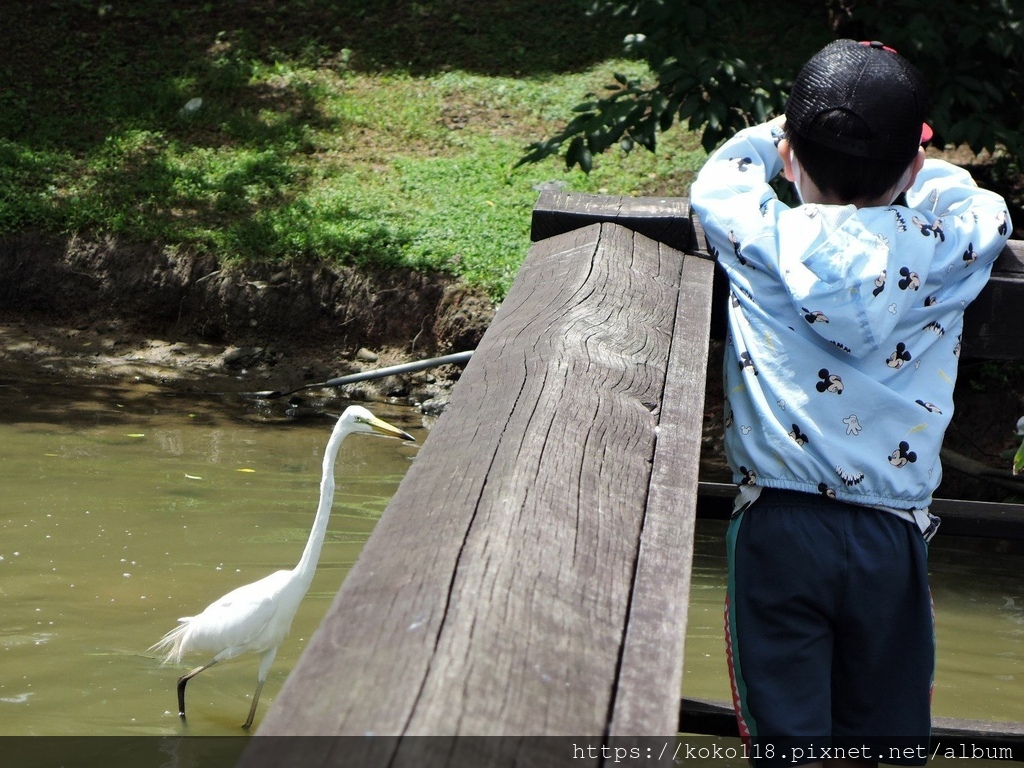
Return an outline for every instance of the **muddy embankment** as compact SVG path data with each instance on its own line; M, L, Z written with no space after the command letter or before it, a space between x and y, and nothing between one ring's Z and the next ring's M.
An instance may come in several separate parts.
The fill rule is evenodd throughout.
M493 304L484 296L459 286L451 277L400 270L370 270L323 264L224 266L209 256L181 254L165 248L129 245L112 238L99 240L67 239L28 234L0 241L0 328L3 338L0 363L36 362L57 373L84 373L94 377L145 379L172 385L192 385L197 377L224 376L250 381L256 389L288 388L361 370L475 348L493 315ZM458 376L458 368L449 367L402 378L391 377L361 387L364 396L409 394L410 387L429 385L428 389L443 390Z

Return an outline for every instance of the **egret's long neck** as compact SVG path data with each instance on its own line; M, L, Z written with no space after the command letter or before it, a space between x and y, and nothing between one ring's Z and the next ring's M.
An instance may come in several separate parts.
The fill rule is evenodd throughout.
M339 448L348 433L340 420L336 425L327 444L323 460L319 502L314 522L307 542L301 558L294 570L305 583L307 587L311 581L318 561L324 540L333 502L335 489L334 474L334 467Z

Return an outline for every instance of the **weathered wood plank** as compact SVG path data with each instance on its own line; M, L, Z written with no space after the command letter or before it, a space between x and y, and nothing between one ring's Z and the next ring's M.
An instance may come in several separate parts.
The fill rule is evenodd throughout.
M1012 747L1016 749L1015 760L1024 762L1024 723L969 720L939 717L932 717L931 747L933 751L943 745L957 749L961 741L980 747ZM679 732L701 734L739 738L737 723L732 706L725 702L688 698L682 698L679 717Z
M655 430L661 410L684 256L616 225L600 225L536 244L455 390L451 401L382 517L320 627L259 728L259 734L501 735L544 734L598 735L606 733L615 697L624 693L618 675L655 451ZM681 637L664 657L682 668ZM666 727L674 727L675 706L659 704ZM270 765L253 749L245 766ZM706 279L699 265L690 278ZM327 757L304 757L310 766ZM383 756L367 753L368 766ZM650 711L634 713L652 723ZM660 493L672 493L669 477Z
M943 520L936 536L969 536L985 538L1010 539L1024 539L1024 504L984 502L956 499L935 498L931 510Z
M682 252L690 251L696 244L691 235L689 199L676 197L644 197L606 196L547 190L540 195L532 213L531 240L536 242L563 234L594 223L613 222Z
M994 266L994 271L1011 274L1024 274L1024 240L1010 240L998 257Z
M655 421L644 404L660 402L661 376L670 338L676 276L667 283L656 246L645 253L631 245L632 233L617 227L604 227L598 240L564 250L567 240L547 240L521 275L531 294L516 297L510 313L494 322L499 347L484 362L498 385L490 393L476 388L473 403L452 403L456 410L475 410L497 397L513 400L510 415L498 423L510 439L499 446L461 558L431 675L424 683L421 703L408 723L408 733L531 734L602 733L607 724L650 470ZM653 292L641 310L633 292ZM635 263L622 264L621 257L632 252ZM514 311L524 297L530 306Z
M673 724L664 719L665 706L671 708L681 688L694 534L710 316L713 262L690 255L685 261L658 435L658 445L630 608L629 625L610 731L612 737L670 734Z
M703 245L698 222L691 226L687 200L614 198L544 193L534 217L534 248L418 458L383 516L317 633L260 728L260 734L388 735L395 738L345 740L343 761L332 739L295 741L304 765L562 765L566 755L548 753L533 739L408 739L412 736L572 734L604 739L670 733L676 725L691 558L699 427L707 349L705 332L711 265L633 234L619 223L685 249ZM252 748L241 765L254 768L279 764L281 755ZM1016 280L1022 253L1008 247L996 269Z
M1024 330L1021 326L1021 307L1024 302L1024 271L1014 271L1019 265L1016 261L1001 257L989 281L978 297L965 311L962 357L1008 360L1024 360ZM1015 260L1018 255L1013 251Z

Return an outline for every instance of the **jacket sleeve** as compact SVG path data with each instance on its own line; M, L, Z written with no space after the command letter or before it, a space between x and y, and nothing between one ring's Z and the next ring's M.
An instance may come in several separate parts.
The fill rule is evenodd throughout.
M765 123L742 130L717 149L704 165L691 189L691 204L700 216L711 253L727 268L767 269L773 272L776 249L773 242L767 247L760 247L762 238L773 236L777 207L785 208L769 184L783 168L776 147L782 134L778 127Z
M928 286L928 294L938 299L952 297L968 303L974 299L987 280L990 267L1004 246L1013 228L1005 202L1001 196L993 192L979 188L966 170L937 159L928 159L906 196L911 212L911 229L919 232L922 237L934 239L938 244Z

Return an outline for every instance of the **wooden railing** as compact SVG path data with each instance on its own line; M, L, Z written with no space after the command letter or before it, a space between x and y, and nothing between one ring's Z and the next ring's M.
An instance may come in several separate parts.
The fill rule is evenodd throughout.
M736 733L732 717L720 703L684 702L680 726L680 698L694 528L697 511L722 516L731 489L699 484L698 468L715 269L685 199L612 198L546 192L534 212L533 248L436 424L299 662L259 727L259 735L375 735L393 738L357 741L352 765L401 765L412 736L585 736L598 745L634 736L675 735L678 728L703 733ZM1018 242L1002 254L992 283L971 310L964 346L985 356L1024 358L1024 337L1007 320L1024 296L1024 251ZM530 740L491 741L476 765L565 765L569 759L540 755ZM1020 509L985 509L1000 521L999 536L1024 530ZM331 746L307 741L303 766L334 764ZM245 768L278 765L282 755L254 745L242 761ZM450 765L459 742L436 743L440 763L425 759L419 741L415 758L423 765ZM1024 726L1012 726L1001 735L1021 739Z

